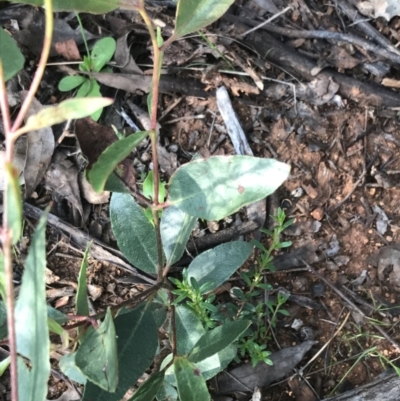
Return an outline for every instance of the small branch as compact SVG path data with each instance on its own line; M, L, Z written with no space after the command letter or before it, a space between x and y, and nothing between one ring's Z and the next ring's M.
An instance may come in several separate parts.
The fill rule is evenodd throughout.
M177 354L177 347L176 328L176 312L175 305L173 305L174 299L174 295L170 290L169 292L169 300L171 304L171 336L170 340L172 351L174 358Z
M52 40L53 28L52 0L44 0L45 12L45 19L46 23L45 28L45 33L43 47L41 55L34 78L32 82L27 95L23 103L16 119L12 127L11 131L14 132L21 126L24 119L28 111L41 82L46 66L47 61L50 53L51 44Z

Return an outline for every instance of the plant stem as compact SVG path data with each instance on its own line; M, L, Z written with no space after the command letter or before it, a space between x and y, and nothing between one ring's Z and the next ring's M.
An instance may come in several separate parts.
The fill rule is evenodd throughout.
M173 356L175 357L177 353L177 347L176 328L176 311L174 303L173 305L174 299L174 295L170 290L169 292L169 299L171 306L171 337L170 339Z
M23 103L16 119L12 127L11 132L15 132L21 126L24 119L28 111L41 82L49 55L51 46L53 30L52 0L44 0L45 12L45 21L46 21L43 47L41 55L36 71L34 78L31 84L27 95Z

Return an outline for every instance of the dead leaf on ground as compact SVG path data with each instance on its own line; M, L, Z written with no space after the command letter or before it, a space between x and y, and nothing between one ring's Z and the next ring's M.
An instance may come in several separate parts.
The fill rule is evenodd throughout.
M329 55L324 59L338 68L343 69L352 69L361 63L362 61L351 56L344 47L334 46L330 51Z
M66 60L71 61L80 61L81 57L78 48L74 39L68 39L68 40L60 42L55 43L55 49L57 53L65 58Z
M218 376L218 388L221 393L244 392L254 391L256 386L265 387L289 374L298 363L300 363L304 356L316 342L314 341L306 341L293 347L289 347L273 353L269 357L273 361L273 365L268 365L264 363L259 363L254 367L249 363L244 364L234 369L229 371L229 375L223 373Z
M375 18L383 17L389 21L395 16L400 16L400 2L397 0L372 0L364 1L360 0L355 4L360 12L361 13L370 17Z

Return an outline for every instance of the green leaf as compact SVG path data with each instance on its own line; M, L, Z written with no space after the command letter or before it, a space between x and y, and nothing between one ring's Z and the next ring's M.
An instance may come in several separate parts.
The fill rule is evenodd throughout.
M88 379L106 391L113 392L117 389L118 381L118 364L117 351L116 334L111 311L108 307L106 316L104 320L100 325L98 329L92 331L87 335L76 353L75 360L77 366Z
M73 354L65 355L61 358L59 362L59 366L62 372L69 378L80 384L85 385L87 381L86 377L85 377L76 365L75 359L76 355L76 353L71 353Z
M78 75L71 75L73 76L68 76L61 79L58 85L58 89L61 91L66 92L76 88L80 85L82 85L87 79L86 77Z
M205 401L210 400L210 395L208 391L206 383L199 369L185 357L175 357L174 362L174 368L179 396L182 401Z
M87 97L92 97L96 98L97 97L101 97L102 95L100 91L100 87L99 83L96 80L92 79L90 81L90 89L86 96ZM98 121L103 111L103 108L100 108L94 112L90 114L91 118L95 121Z
M4 77L5 81L7 81L17 74L24 66L25 59L18 47L14 39L5 31L0 27L0 61L2 65Z
M202 324L197 316L188 308L182 305L178 305L180 306L176 306L175 313L175 319L177 346L177 351L178 355L184 355L188 354L199 340L206 332Z
M59 323L58 323L54 320L50 318L48 318L47 321L48 328L50 332L57 334L61 336L65 331Z
M162 384L158 392L156 397L158 401L177 401L178 399L178 394L175 388L165 380Z
M0 364L0 378L4 373L6 369L7 369L10 364L10 356L8 356L8 357L1 361Z
M76 303L76 311L77 315L84 316L89 316L90 311L87 296L87 261L89 252L92 242L89 242L85 251L81 265L78 280L78 286L75 303Z
M238 338L250 325L252 321L246 320L239 320L228 322L206 333L200 338L189 355L189 360L194 363L199 362L216 354L224 349Z
M108 106L113 103L113 99L98 97L100 98L77 98L65 100L56 106L51 106L43 109L35 115L28 118L26 125L17 131L16 134L18 135L57 124L70 119L78 119L88 116L100 108Z
M196 224L197 218L189 215L183 211L173 206L164 210L161 219L160 227L163 246L167 261L167 265L170 266L179 260L182 256L192 231Z
M118 246L126 258L136 267L146 272L154 274L157 270L157 249L155 229L145 215L143 210L135 201L133 197L129 194L113 193L110 205L110 215L113 232L117 240Z
M205 380L209 380L210 379L225 369L228 365L237 355L237 344L231 344L225 348L217 354L200 362L195 365L200 369Z
M78 0L53 0L53 11L64 11L85 12L95 14L102 14L107 13L116 9L119 5L123 6L124 2L120 0L84 0L86 1ZM28 4L35 6L42 6L44 2L43 0L11 0L11 2L21 3Z
M272 159L265 159L248 156L214 156L204 160L197 160L184 165L178 169L170 179L169 196L169 204L174 205L191 215L208 220L219 220L235 212L244 206L262 199L274 192L284 181L289 176L290 166Z
M26 401L41 401L46 399L47 391L47 383L50 372L50 347L47 318L45 271L46 267L46 243L45 236L47 212L41 218L34 233L26 261L18 298L15 309L15 325L17 345L17 352L30 360L30 371L26 370L24 362L18 364L19 387L22 392L23 388L29 389L23 398L20 392L20 399Z
M133 310L126 313L120 314L115 318L115 324L117 336L117 340L119 371L119 381L117 389L114 394L102 390L90 382L86 383L83 401L118 401L122 399L128 389L135 385L137 381L151 364L157 350L158 344L158 340L157 327L154 320L153 313L153 308L148 303L143 303Z
M179 0L177 5L174 37L178 38L203 28L218 20L227 10L233 4L234 0Z
M65 323L68 321L68 317L64 314L58 310L50 306L51 305L46 305L47 307L47 314L48 318L49 318L60 324L60 325Z
M129 401L153 401L157 394L164 380L165 371L161 371L155 374L154 374L147 380L143 383L135 393L134 396L129 399Z
M96 72L100 72L103 67L111 60L116 49L116 41L111 37L104 37L96 42L92 50L91 55L93 71Z
M142 190L144 196L152 200L154 200L154 172L152 169L147 175L147 176L143 183ZM166 192L165 187L165 183L161 181L159 181L159 193L158 200L160 203L164 202Z
M80 98L88 96L92 86L92 82L96 82L94 80L85 78L85 80L80 87L76 93L75 97L78 98Z
M216 288L232 276L233 273L240 267L241 267L250 255L252 248L252 244L242 241L235 241L223 244L202 253L191 262L187 270L188 279L190 280L191 277L195 278L200 286L208 282L212 282L213 286L207 290L209 291Z
M8 189L7 194L7 202L9 206L7 209L7 219L11 235L12 245L15 245L19 240L21 236L22 232L22 200L18 174L14 167L13 167L11 163L5 163L5 168L6 180Z
M148 131L138 132L114 143L107 148L100 156L87 175L89 181L95 191L99 193L103 191L108 178L120 162L124 160L141 141L148 135Z

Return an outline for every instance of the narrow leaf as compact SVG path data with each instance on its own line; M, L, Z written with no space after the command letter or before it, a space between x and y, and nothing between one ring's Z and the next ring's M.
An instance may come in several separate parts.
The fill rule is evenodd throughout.
M116 49L116 41L111 37L106 37L101 39L96 42L91 53L92 65L94 72L100 72L103 67L111 60L114 53Z
M88 78L78 75L72 75L74 76L69 76L62 78L58 85L59 90L64 92L69 91L78 87L78 86L83 84L87 79Z
M129 401L153 401L157 394L164 380L165 370L152 375L145 383L143 383L135 393L134 396L129 399Z
M84 316L88 316L90 311L89 310L89 306L87 296L87 261L89 252L92 242L89 242L86 249L81 263L79 275L78 280L78 287L76 297L76 311L77 315Z
M4 260L2 251L0 249L0 294L2 298L2 302L5 302L6 300L6 284L4 266Z
M103 191L108 178L120 162L124 160L141 141L148 135L148 131L138 132L116 142L111 145L104 151L88 173L88 179L95 191L99 193Z
M115 393L110 393L102 390L91 382L86 383L84 395L82 401L120 401L123 397L128 389L135 385L137 381L151 364L157 350L158 342L157 326L156 326L153 315L153 309L150 305L145 303L140 305L133 310L123 314L118 315L115 320L115 325L117 336L117 340L119 372L119 382Z
M170 179L169 204L174 205L191 215L208 220L219 220L235 212L244 206L262 199L274 192L284 181L288 177L290 169L289 165L270 159L265 159L248 156L216 156L206 159L193 161L180 167Z
M15 327L18 353L30 360L30 370L25 370L26 367L23 361L18 363L18 375L21 386L29 390L24 398L20 394L20 399L26 401L45 401L47 393L47 383L50 372L49 352L50 348L49 336L47 324L46 287L45 280L46 258L46 247L45 234L47 214L44 214L41 218L35 231L25 264L19 296L15 309Z
M149 273L156 273L157 269L157 249L155 229L146 217L142 208L138 205L130 194L113 193L110 205L110 216L113 231L118 243L119 248L127 259L138 268Z
M252 244L242 241L234 241L223 244L202 253L191 262L187 270L188 278L189 280L191 277L195 278L200 286L208 282L213 283L213 286L209 287L208 292L216 288L231 277L234 272L248 259L252 250Z
M113 103L113 99L97 97L98 98L78 98L65 100L56 106L52 106L45 108L36 115L29 117L24 127L23 127L16 132L16 135L20 135L27 132L54 125L70 119L77 119L87 117L99 109L110 105Z
M86 96L86 97L101 98L102 95L100 91L100 86L98 82L95 79L91 78L90 81L90 89ZM90 114L90 116L94 121L98 121L103 111L103 107L101 107L97 109L97 110Z
M168 266L170 266L181 258L183 254L191 233L197 221L197 218L189 215L183 211L175 207L169 207L163 211L160 227L163 246Z
M0 61L2 65L3 72L5 81L7 81L17 74L23 68L25 60L14 39L5 31L0 26Z
M21 236L22 232L22 200L20 187L19 182L18 173L11 163L6 163L5 168L6 180L8 189L7 194L7 201L8 205L7 210L7 219L11 235L12 243L14 245L18 242Z
M117 348L115 327L110 309L108 309L104 320L97 329L88 334L76 352L75 361L77 366L88 379L106 391L115 392L118 382L118 369Z
M175 357L174 362L174 370L176 378L178 391L180 399L186 401L205 401L210 400L210 395L208 391L206 383L199 369L185 357Z
M8 358L3 359L0 363L0 377L2 376L5 371L8 367L10 363L10 356L6 357Z
M174 37L178 38L203 28L218 20L227 10L233 4L234 0L179 0L177 5L176 18Z
M217 354L224 349L230 344L234 342L250 325L252 321L246 320L240 320L228 322L208 332L201 337L189 355L189 361L196 363Z

